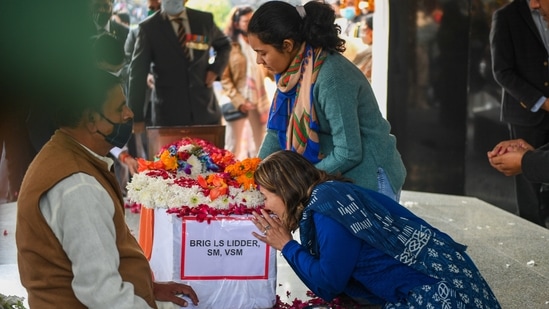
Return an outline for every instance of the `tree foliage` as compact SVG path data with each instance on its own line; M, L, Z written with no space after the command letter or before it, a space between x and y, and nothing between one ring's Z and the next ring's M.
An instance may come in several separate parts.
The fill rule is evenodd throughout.
M231 8L231 4L230 0L189 0L186 5L188 7L203 11L211 12L214 16L215 24L222 30L224 30L227 19Z

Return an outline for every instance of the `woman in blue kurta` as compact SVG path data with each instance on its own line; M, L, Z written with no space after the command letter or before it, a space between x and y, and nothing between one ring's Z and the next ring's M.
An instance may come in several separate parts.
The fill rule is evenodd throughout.
M406 176L406 170L396 146L396 137L390 134L390 124L383 118L370 84L361 71L343 55L345 41L339 37L339 27L335 23L335 13L329 5L316 1L310 1L303 6L296 7L283 1L269 1L260 6L251 19L248 28L248 42L257 53L256 61L275 75L277 87L270 110L266 133L258 154L261 159L278 150L285 149L300 153L318 168L330 173L340 173L362 186L385 194L397 200Z
M302 156L292 151L278 151L263 160L253 176L265 198L265 207L260 214L254 213L254 223L263 233L253 232L254 236L280 251L301 280L318 296L327 301L339 296L349 297L359 304L377 304L385 308L501 308L489 286L465 251L466 247L453 241L451 237L435 228L387 196L356 185L339 176L333 176L316 168ZM299 228L300 244L290 234Z

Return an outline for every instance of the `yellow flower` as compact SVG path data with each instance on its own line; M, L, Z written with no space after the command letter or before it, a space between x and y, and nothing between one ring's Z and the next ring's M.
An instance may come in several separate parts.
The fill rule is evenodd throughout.
M245 190L257 188L256 187L255 181L253 177L253 172L249 172L245 174L243 174L241 175L236 178L237 182L245 189L247 189Z
M233 177L237 180L237 181L244 189L248 189L255 188L256 186L253 176L255 171L261 160L262 159L256 158L247 158L242 161L240 161L226 167L225 172L229 173Z
M171 155L169 151L167 150L166 150L160 155L160 159L161 161L164 165L166 170L176 170L177 168L177 158Z

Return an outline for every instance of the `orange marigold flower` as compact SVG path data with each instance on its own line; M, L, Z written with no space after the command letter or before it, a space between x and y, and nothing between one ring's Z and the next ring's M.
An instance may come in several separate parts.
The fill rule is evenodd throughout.
M254 180L252 171L251 173L250 171L249 173L243 174L237 177L236 179L239 184L241 184L242 187L247 190L249 189L256 188L255 180Z
M177 159L174 155L173 157L168 150L164 150L160 156L160 160L164 165L166 170L176 170L177 168Z
M229 173L232 177L237 177L241 175L246 173L255 171L261 160L262 159L256 158L247 158L242 161L240 161L228 166L225 170L225 172Z
M253 175L259 164L262 159L256 158L247 158L242 161L237 162L233 164L226 167L225 172L230 174L231 176L235 178L238 183L245 189L257 188L256 186Z

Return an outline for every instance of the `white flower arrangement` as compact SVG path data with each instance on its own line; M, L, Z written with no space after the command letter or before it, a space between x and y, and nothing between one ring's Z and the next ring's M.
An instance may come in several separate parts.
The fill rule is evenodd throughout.
M231 152L218 148L207 142L199 139L186 138L164 146L155 157L155 161L147 161L143 159L138 159L139 167L139 173L134 174L127 186L127 197L130 202L135 203L147 208L164 208L181 215L188 215L196 208L209 208L208 213L213 214L221 213L225 214L240 213L264 206L264 199L253 180L253 173L261 160L257 158L252 158L241 161L236 160Z
M204 189L197 184L187 187L183 187L173 182L177 179L189 176L179 174L168 178L148 176L146 172L141 172L133 176L132 180L127 187L128 191L127 196L129 200L140 204L144 207L151 208L171 208L183 206L196 207L202 204L206 204L213 208L220 209L229 209L229 205L236 205L245 204L249 207L258 207L263 205L263 196L257 189L245 190L241 187L229 186L228 193L213 200L209 196L204 194Z

